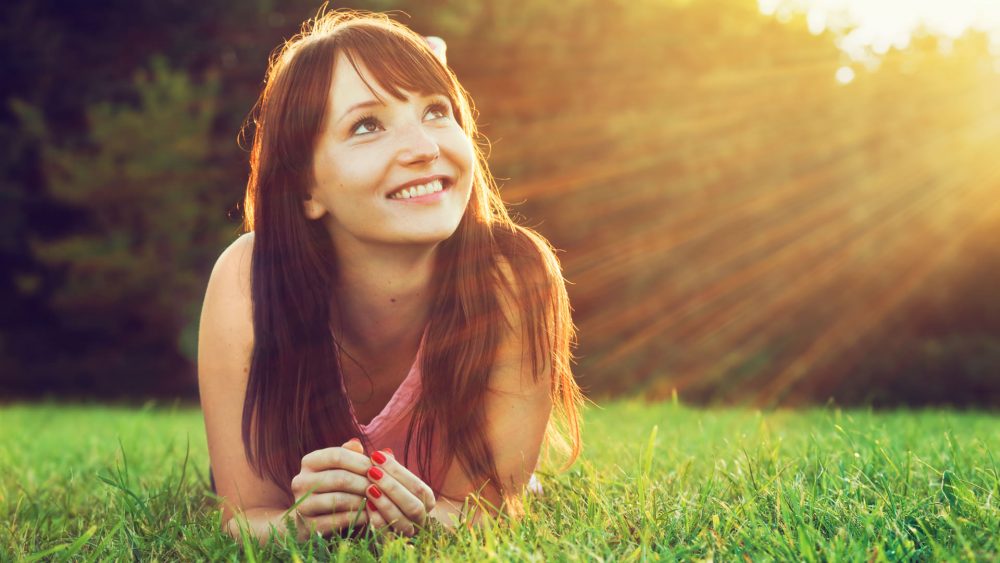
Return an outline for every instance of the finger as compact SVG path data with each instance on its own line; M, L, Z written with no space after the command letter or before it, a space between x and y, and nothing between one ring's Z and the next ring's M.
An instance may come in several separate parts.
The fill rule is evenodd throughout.
M370 461L363 454L344 447L332 447L314 451L307 454L302 458L302 471L308 470L316 472L331 469L342 469L361 474L365 472L370 465Z
M342 447L349 450L353 451L359 454L364 455L364 448L361 442L358 438L353 438L345 443Z
M302 516L303 527L299 529L301 535L304 531L305 534L319 533L326 536L353 528L355 529L368 523L368 517L366 511L362 510L360 511L342 512L317 516Z
M391 476L421 501L426 512L433 510L436 504L436 497L432 489L426 483L398 461L393 455L385 455L385 451L376 451L370 458L373 465L380 468L383 472Z
M368 477L384 495L388 497L403 514L408 519L421 525L427 512L425 505L422 501L392 475L377 466L373 466L367 473ZM371 494L370 486L367 493Z
M366 476L343 470L328 470L315 473L306 473L297 475L292 482L292 491L295 495L296 500L309 494L331 493L344 492L363 496L365 489L369 483Z
M366 505L366 510L368 521L368 526L376 530L381 530L388 527L388 523L379 512L377 507L370 499L365 499Z
M371 485L367 490L367 497L376 507L381 516L387 521L389 527L393 530L405 536L411 536L415 534L417 530L416 522L407 517L393 501L388 495L381 491L379 487L375 485Z
M304 516L317 516L340 512L349 512L358 510L365 504L365 497L362 495L340 492L329 493L313 494L303 500L297 507L300 513Z

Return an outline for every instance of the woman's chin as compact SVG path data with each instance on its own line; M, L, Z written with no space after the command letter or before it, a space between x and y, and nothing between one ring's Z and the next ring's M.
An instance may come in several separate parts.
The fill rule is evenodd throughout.
M417 221L408 221L397 223L397 227L391 238L403 244L433 245L443 242L449 238L456 232L461 221L461 215L456 213L453 217L449 214L446 216L432 217L425 217Z
M399 239L399 243L404 245L421 246L433 246L442 243L453 235L457 228L456 224L456 228L431 230L422 232L400 233Z

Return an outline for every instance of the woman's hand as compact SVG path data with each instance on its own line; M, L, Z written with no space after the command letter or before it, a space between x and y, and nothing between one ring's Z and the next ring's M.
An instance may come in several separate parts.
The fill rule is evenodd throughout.
M292 479L291 486L296 503L305 497L295 510L296 520L301 530L309 534L317 532L324 535L367 524L369 515L362 510L369 481L366 474L372 464L363 453L363 446L354 438L342 446L316 450L303 457L301 471Z
M371 484L366 488L368 517L372 527L378 529L388 526L396 532L406 536L412 536L426 524L430 512L434 509L436 500L433 490L424 482L396 460L394 456L383 451L375 451L371 457L372 466L367 470L367 477Z

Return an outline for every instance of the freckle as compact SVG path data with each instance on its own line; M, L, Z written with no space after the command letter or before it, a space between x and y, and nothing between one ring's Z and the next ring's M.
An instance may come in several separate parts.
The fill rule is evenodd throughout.
M394 298L390 298L390 301L394 303L396 302L396 299Z

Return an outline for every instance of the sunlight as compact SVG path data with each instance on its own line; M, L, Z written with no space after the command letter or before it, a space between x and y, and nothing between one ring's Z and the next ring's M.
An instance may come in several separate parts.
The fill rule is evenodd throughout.
M842 66L837 70L836 75L836 80L841 84L848 84L854 80L855 76L855 72L848 66Z
M810 32L817 35L829 32L835 36L838 48L854 62L875 66L879 58L891 49L903 50L908 47L913 37L928 34L938 38L941 51L947 54L953 41L970 31L983 32L990 40L990 52L1000 59L1000 3L995 0L757 0L761 14L775 17L780 21L790 21L795 15L803 15Z
M959 248L1000 218L1000 173L994 157L1000 144L1000 74L993 74L994 61L1000 61L1000 33L993 44L949 37L955 52L947 57L923 29L896 25L884 9L861 12L888 31L884 40L835 10L787 11L796 4L776 0L765 17L752 2L747 11L716 21L714 4L694 2L675 15L695 37L709 37L701 25L740 30L740 36L688 45L680 41L637 45L583 65L575 56L555 66L530 66L533 78L512 89L504 72L486 72L470 91L505 92L482 111L522 116L486 129L487 136L504 139L493 147L491 166L506 178L501 193L528 216L542 218L562 256L581 339L580 372L591 378L594 393L626 393L638 388L650 398L669 399L675 388L683 400L793 405L850 385L867 361L903 346L903 320L944 279ZM880 72L872 73L833 44L859 28L850 39L875 57L884 50ZM574 111L565 110L573 88L549 86L554 75L593 84ZM618 32L639 36L663 23L638 20ZM956 34L963 20L960 13L940 25ZM789 26L776 25L783 4ZM526 162L547 162L546 167L525 168ZM639 53L647 58L624 63Z

